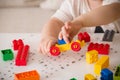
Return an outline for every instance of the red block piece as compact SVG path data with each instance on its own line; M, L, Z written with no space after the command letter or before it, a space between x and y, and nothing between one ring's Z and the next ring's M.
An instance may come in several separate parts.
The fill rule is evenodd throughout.
M13 40L13 48L14 50L18 50L19 48L19 46L24 46L23 42L20 38L19 40Z
M13 40L13 48L14 50L18 50L18 47L17 40Z
M90 43L88 47L88 51L93 50L97 50L99 54L103 54L108 55L109 53L110 45L108 44L102 44L94 43Z
M60 51L58 47L54 46L53 45L50 49L50 51L51 55L56 56L60 55Z
M80 51L81 47L79 43L77 42L73 42L71 45L71 49L74 51Z
M82 33L84 34L85 42L90 42L90 37L88 33L86 32Z
M81 31L78 35L78 38L80 41L85 40L85 42L90 42L90 37L88 33L87 32L81 33Z
M17 56L15 61L15 65L20 66L26 66L27 62L27 58L29 50L29 46L27 45L23 46L21 45L18 50Z

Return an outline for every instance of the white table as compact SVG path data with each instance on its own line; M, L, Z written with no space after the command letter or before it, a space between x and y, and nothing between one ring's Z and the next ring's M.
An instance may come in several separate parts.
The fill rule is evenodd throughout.
M41 76L41 80L68 80L74 77L78 79L79 80L84 80L84 75L88 73L90 73L97 77L98 79L99 80L99 76L96 76L93 71L94 69L94 64L90 64L86 63L85 57L86 49L87 51L88 42L85 47L81 49L82 50L78 52L78 54L72 51L68 51L57 57L49 56L40 54L37 52L38 42L39 44L40 34L38 33L0 33L0 50L7 49L12 49L12 40L17 39L23 39L24 43L30 45L30 51L29 55L28 62L27 66L15 66L14 62L15 58L13 61L8 61L6 62L2 60L2 56L0 56L0 80L13 80L14 74L14 73L18 73L27 71L32 70L37 70ZM115 72L115 69L118 64L120 64L120 44L120 35L116 34L114 38L113 42L107 42L108 43L109 43L111 48L110 49L110 55L109 53L110 60L110 64L109 69ZM101 43L102 41L103 34L91 34L91 37L93 42L97 42ZM16 57L17 52L14 52L14 56ZM106 42L102 42L105 43L107 43ZM99 57L101 56L100 54Z

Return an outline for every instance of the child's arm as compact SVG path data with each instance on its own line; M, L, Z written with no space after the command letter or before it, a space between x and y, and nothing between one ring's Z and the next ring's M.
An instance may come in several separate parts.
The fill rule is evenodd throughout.
M87 27L94 26L104 25L112 22L119 18L120 18L120 3L111 3L113 4L106 5L95 9L87 13L80 16L72 21L72 23L76 25L80 27L81 27L81 26L78 25L81 25L82 22L82 26L83 27Z
M88 27L95 26L104 25L114 21L119 18L120 18L120 3L115 3L107 5L106 5L95 9L85 14L81 15L72 21L70 22L66 22L65 24L68 24L69 23L69 25L65 25L64 27L59 34L59 39L63 38L68 43L70 42L69 39L70 36L71 34L76 32L76 34L74 36L77 34L80 29L80 28L84 27ZM69 34L69 37L67 37L65 36L67 35L62 33L67 33L68 36ZM71 28L68 28L69 27ZM73 36L72 37L73 39Z
M61 29L61 27L65 24L63 22L56 18L51 18L43 28L41 35L40 43L38 51L41 53L49 53L49 51L50 47L56 43L58 38L58 35Z

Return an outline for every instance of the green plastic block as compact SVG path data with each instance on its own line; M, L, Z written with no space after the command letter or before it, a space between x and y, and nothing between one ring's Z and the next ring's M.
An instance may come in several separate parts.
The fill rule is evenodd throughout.
M72 78L69 80L78 80L76 78Z
M3 59L4 61L13 60L14 56L12 50L10 49L4 49L6 50L1 50L3 57Z
M119 65L116 70L116 71L114 75L114 80L120 80L120 65Z

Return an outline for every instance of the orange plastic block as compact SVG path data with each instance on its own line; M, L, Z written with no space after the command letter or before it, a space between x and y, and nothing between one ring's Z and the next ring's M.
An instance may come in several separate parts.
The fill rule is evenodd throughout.
M94 70L95 74L100 75L101 70L108 67L109 65L109 57L107 56L102 56L96 63L94 66Z
M33 71L24 72L15 74L14 76L14 80L40 80L40 76L36 70L31 70Z
M86 52L86 62L90 64L96 62L98 59L98 51L94 50L93 50Z
M84 80L98 80L91 74L86 74L84 78Z

